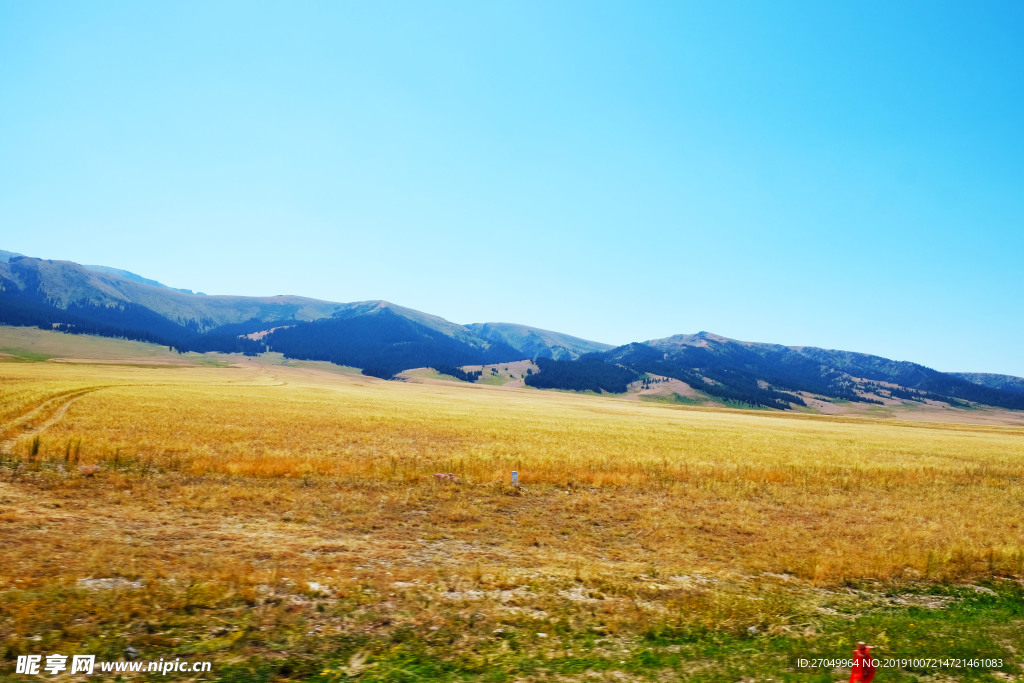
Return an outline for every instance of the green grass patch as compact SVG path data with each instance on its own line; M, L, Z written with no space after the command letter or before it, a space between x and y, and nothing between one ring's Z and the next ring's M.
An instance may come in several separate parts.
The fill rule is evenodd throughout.
M696 398L684 396L674 391L671 395L655 396L657 395L639 395L640 400L653 403L676 405L697 406L705 405L706 402Z
M500 374L493 375L486 371L476 383L488 385L501 386L512 380L508 376Z
M1024 589L1008 582L981 592L971 587L929 586L915 590L924 596L949 598L940 608L879 603L852 617L832 616L813 620L801 629L774 629L769 625L720 629L663 619L640 632L601 636L582 623L520 624L503 630L502 635L483 636L465 649L458 646L464 636L476 635L464 624L422 634L396 633L389 639L352 642L308 681L337 681L357 677L363 681L494 681L539 680L610 675L628 680L734 681L742 679L789 681L830 681L850 675L848 669L838 674L832 667L804 665L800 660L849 658L856 641L863 640L874 646L873 655L880 660L900 660L878 670L877 680L910 682L923 680L996 681L1022 673L1016 654L1024 647ZM895 601L914 593L891 593Z
M901 661L879 669L878 679L889 681L918 681L926 677L965 681L996 681L1021 672L1014 651L1024 646L1021 623L1024 613L1024 597L1017 590L995 595L969 595L943 609L909 607L876 609L852 619L824 618L812 634L770 633L742 630L738 633L688 625L658 624L638 633L609 638L597 637L586 627L552 628L542 638L536 626L521 626L460 649L461 632L442 629L417 637L395 634L390 639L353 642L307 681L339 681L356 677L364 681L505 681L614 676L629 680L734 681L739 679L793 681L833 681L837 673L833 667L812 666L800 660L849 658L858 639L873 644L876 659ZM960 660L939 664L928 661L935 659ZM987 666L976 660L991 660Z
M772 410L765 406L751 404L746 402L730 399L720 400L722 405L729 408L747 410L754 410L761 411Z
M12 348L0 348L0 362L41 362L46 361L54 357L54 356L22 349Z
M204 354L189 354L191 359L193 359L197 365L208 367L223 368L231 367L231 363L218 357Z

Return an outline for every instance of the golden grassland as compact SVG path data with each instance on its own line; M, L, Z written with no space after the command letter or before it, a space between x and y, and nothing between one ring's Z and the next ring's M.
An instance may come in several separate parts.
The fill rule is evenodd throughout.
M1019 590L1024 569L1024 428L919 423L678 407L530 389L388 382L308 365L233 358L229 367L0 361L0 441L8 452L0 469L0 633L4 656L64 650L118 654L128 644L152 657L209 655L222 665L248 666L239 680L305 678L546 680L620 676L736 680L737 672L783 671L787 665L778 645L743 656L742 639L761 634L803 647L815 642L844 657L850 637L907 652L916 636L890 610L943 609L966 584L970 591ZM1020 643L1020 617L987 624L990 643ZM523 491L508 486L510 471L519 470ZM457 484L433 476L451 472Z

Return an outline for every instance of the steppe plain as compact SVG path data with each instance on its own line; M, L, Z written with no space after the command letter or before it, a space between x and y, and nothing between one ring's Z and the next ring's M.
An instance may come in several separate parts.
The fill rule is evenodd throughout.
M164 346L0 327L0 677L11 675L17 654L86 653L117 660L130 645L146 659L189 658L214 662L204 680L709 680L835 680L850 675L840 667L799 666L799 658L847 658L858 639L874 644L877 657L999 659L1000 666L900 665L880 670L877 680L1021 680L1024 645L1024 426L983 411L941 423L899 414L835 416L735 410L443 380L423 371L404 382L369 379L354 369L280 358L170 353ZM519 471L521 489L509 485L512 470Z

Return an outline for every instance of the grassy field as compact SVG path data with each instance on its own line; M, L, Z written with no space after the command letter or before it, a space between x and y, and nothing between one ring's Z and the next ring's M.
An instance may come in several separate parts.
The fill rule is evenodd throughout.
M797 666L799 657L848 658L857 639L874 644L880 657L988 657L1002 660L998 667L913 665L883 669L876 680L1021 680L1024 634L1024 429L711 409L482 385L386 382L312 364L234 357L154 358L110 350L104 339L68 349L66 335L54 335L39 354L78 362L44 361L28 347L0 362L0 677L10 674L17 654L90 653L115 660L131 645L146 659L181 657L214 661L208 680L840 680L842 669ZM510 471L519 471L522 490L509 486Z

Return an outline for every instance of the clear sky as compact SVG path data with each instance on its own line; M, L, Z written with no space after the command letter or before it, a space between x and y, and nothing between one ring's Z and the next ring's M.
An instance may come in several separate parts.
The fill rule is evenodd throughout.
M299 294L337 301L385 299L461 322L512 321L618 344L707 329L733 338L864 351L948 369L1024 374L1024 2L611 2L496 2L0 2L0 248L36 256L121 267L175 286L228 294Z

